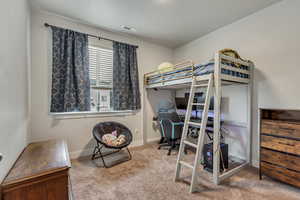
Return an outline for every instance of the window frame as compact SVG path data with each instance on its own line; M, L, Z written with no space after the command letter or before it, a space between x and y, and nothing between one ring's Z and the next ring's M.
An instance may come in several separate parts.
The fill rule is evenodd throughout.
M113 83L111 83L110 87L105 87L107 86L100 85L98 78L99 78L98 73L100 69L98 68L94 69L97 71L95 73L96 77L96 86L92 86L91 84L91 90L94 89L111 90L112 92L113 87ZM106 51L111 51L113 54L113 49L111 48L105 47L98 45L93 44L89 44L89 47L102 49ZM112 112L115 110L110 110L106 111L87 111L90 112L94 112L103 113L108 112ZM112 78L113 80L113 77ZM100 97L101 99L101 96Z
M116 111L98 112L90 111L74 112L70 112L50 113L48 114L56 119L70 119L89 118L96 118L103 117L120 116L136 115L137 111L129 110L124 110L120 111Z
M52 77L52 50L53 49L49 48L49 54L48 58L49 62L49 73L48 99L48 115L56 119L70 119L91 118L107 117L116 116L123 116L134 115L139 111L131 110L124 110L118 111L114 110L106 111L88 111L68 112L52 112L50 111L51 99ZM89 39L90 41L88 42L90 42L89 46L92 46L100 48L109 50L113 50L112 43L109 45L102 44L101 41L97 40L93 40ZM49 42L49 46L51 46L51 42Z

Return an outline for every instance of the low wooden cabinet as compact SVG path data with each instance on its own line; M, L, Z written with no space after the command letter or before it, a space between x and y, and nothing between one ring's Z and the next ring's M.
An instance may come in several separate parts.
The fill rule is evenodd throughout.
M292 110L283 110L265 109L261 109L260 140L260 178L265 175L278 180L295 186L300 188L300 111Z
M14 165L5 179L2 184L2 196L3 200L67 200L71 199L71 195L69 195L69 174L70 162L66 142L59 140L53 140L51 141L32 143L27 146Z

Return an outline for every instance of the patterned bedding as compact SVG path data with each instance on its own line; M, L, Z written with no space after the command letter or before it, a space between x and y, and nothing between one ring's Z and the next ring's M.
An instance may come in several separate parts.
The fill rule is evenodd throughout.
M163 80L166 81L182 77L189 76L193 75L192 71L191 73L192 67L190 67L192 66L181 69L179 69L175 71L168 72L161 74L154 75L150 77L148 77L147 82L148 80L148 84L152 84L157 83ZM211 61L203 64L199 64L195 65L194 70L194 74L195 76L199 76L212 73L214 72L214 63L215 62ZM226 69L222 69L221 72L223 74L231 75L231 76L243 78L249 78L249 75L244 73L234 71ZM222 64L231 67L237 68L236 66L229 62L222 61ZM250 67L241 65L238 68L246 70L249 70L249 68Z

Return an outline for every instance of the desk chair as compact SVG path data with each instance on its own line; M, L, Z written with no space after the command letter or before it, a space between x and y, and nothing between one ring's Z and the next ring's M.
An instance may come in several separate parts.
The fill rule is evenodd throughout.
M182 133L182 129L184 125L184 121L183 123L180 118L176 112L169 113L167 112L159 112L158 115L157 119L160 125L161 138L159 146L159 149L164 146L169 146L168 153L167 155L170 155L172 150L176 148L176 146L180 144L181 143L176 143L181 137Z

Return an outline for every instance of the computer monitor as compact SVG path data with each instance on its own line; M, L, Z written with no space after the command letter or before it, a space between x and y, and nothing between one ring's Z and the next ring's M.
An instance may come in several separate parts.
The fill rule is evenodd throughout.
M179 109L187 109L189 97L189 93L185 93L184 97L177 97L175 98L176 108ZM195 93L194 102L195 103L204 103L205 101L205 95L201 92L197 93ZM202 110L203 108L203 106L193 106L193 110ZM213 110L213 106L214 102L213 101L213 96L211 99L209 110Z
M189 93L186 93L185 92L184 97L177 97L175 98L175 102L178 114L181 115L185 115L185 113L187 109L189 97ZM192 118L201 118L201 114L203 109L203 106L193 106L192 109ZM202 92L198 92L200 93L195 93L194 103L204 103L205 99L205 94ZM212 111L213 109L213 96L211 99L209 110Z

